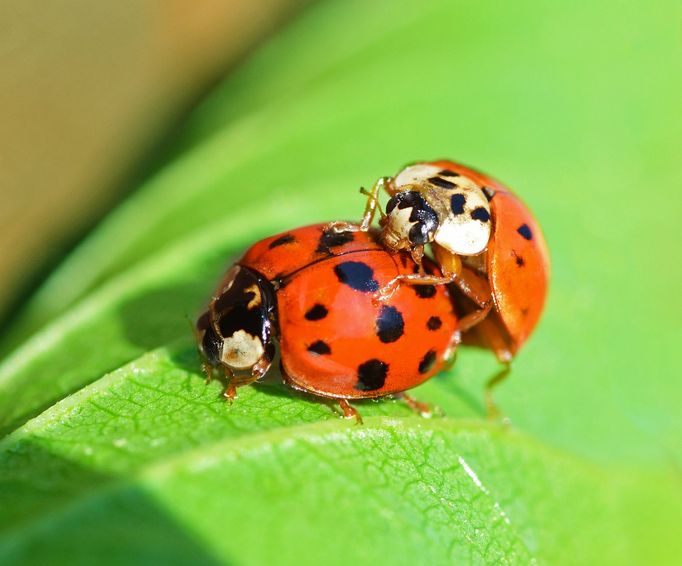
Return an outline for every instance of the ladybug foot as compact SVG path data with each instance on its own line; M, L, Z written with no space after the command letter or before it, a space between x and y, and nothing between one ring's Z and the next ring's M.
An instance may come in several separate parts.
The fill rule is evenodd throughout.
M361 225L343 221L335 221L337 222L332 222L326 225L323 232L332 232L337 234L347 232L354 232L367 231L368 229L364 229Z
M407 394L403 393L400 396L407 406L415 412L424 418L432 418L434 415L434 411L432 407L427 403L421 402L417 400L413 397Z
M344 399L339 399L339 405L343 413L343 418L348 419L355 418L357 426L363 423L362 417L358 411L348 403L348 401Z
M232 384L229 384L223 393L223 396L227 402L227 403L231 405L236 398L237 396L237 391L236 387Z
M375 306L379 306L389 300L390 300L397 290L399 286L399 283L394 283L390 282L373 294L372 298L372 302Z

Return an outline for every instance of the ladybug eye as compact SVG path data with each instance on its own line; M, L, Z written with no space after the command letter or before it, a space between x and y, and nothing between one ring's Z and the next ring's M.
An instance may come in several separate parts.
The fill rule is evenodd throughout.
M220 358L220 354L222 347L222 340L215 332L212 327L208 326L201 341L201 349L209 362L214 365L218 365Z
M409 238L410 242L414 245L425 245L430 242L433 237L433 231L429 231L426 225L422 223L417 223L410 229L409 234Z

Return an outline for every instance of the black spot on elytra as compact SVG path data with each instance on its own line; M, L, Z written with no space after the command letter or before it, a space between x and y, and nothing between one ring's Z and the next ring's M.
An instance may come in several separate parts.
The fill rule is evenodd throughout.
M318 340L308 346L307 350L312 353L320 355L327 355L331 354L331 349L328 344L321 340Z
M355 235L351 232L336 232L333 230L324 230L315 251L319 253L324 253L329 255L333 255L331 248L342 246L353 241Z
M373 292L379 290L379 284L374 278L374 272L368 265L362 262L346 261L335 266L334 271L337 277L340 282L347 285L353 289L363 292Z
M315 321L320 320L326 317L328 313L327 309L324 305L317 303L305 313L305 318L310 321Z
M425 285L413 285L413 289L414 289L418 297L424 299L432 298L436 293L436 289L434 285L427 284Z
M458 215L464 213L464 206L466 202L466 195L459 193L452 195L450 201L450 206L453 214Z
M404 191L395 195L387 202L386 213L390 215L396 207L400 210L410 208L411 212L408 220L415 224L410 228L409 235L410 242L414 245L425 245L430 241L438 226L438 217L436 213L426 201L420 193L416 191Z
M525 265L525 261L522 256L518 255L515 251L512 252L515 258L515 261L518 267L522 267Z
M388 369L388 364L378 359L372 359L365 362L358 367L358 381L354 388L361 391L370 391L380 389L384 386Z
M482 186L482 191L488 201L492 200L492 199L494 195L495 194L493 190L486 186Z
M419 364L418 369L419 373L423 374L426 373L432 369L436 361L436 352L433 350L429 350L422 359Z
M490 218L489 212L483 207L478 207L472 211L471 214L472 219L481 221L482 222L488 222Z
M291 234L286 234L274 240L269 244L268 248L271 249L287 244L295 242L295 237Z
M460 174L454 171L446 169L442 169L438 174L440 176L452 177L456 177L460 176Z
M432 316L428 319L427 324L427 328L432 331L435 331L441 328L442 324L442 320L437 316Z
M404 320L401 313L395 307L383 305L380 310L380 312L375 324L377 336L384 343L389 343L397 341L404 334Z
M447 189L452 189L456 187L456 184L450 181L441 178L437 176L435 176L428 179L428 182L436 186Z
M533 237L532 232L529 226L528 225L524 223L517 230L518 233L525 239L530 241Z

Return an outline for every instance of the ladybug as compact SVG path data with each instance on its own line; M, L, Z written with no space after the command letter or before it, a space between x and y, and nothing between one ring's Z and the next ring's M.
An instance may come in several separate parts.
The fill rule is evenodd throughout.
M367 194L369 198L362 221L359 225L336 223L331 228L360 231L368 230L377 211L379 190L384 190L390 196L385 211L378 210L382 217L380 239L386 248L395 252L408 251L418 265L423 259L425 246L429 245L443 276L424 274L400 275L379 291L379 299L389 298L401 282L440 284L454 283L461 292L455 299L464 316L459 320L464 342L490 348L506 367L530 335L540 318L547 291L549 271L549 259L546 245L540 228L529 210L510 189L483 173L448 160L430 162L420 162L406 166L395 176L380 179ZM507 373L503 373L494 380L498 383Z
M338 400L345 417L361 418L348 400L380 397L403 392L422 383L439 371L450 361L459 339L458 323L447 287L420 283L403 285L384 301L373 301L374 294L397 277L408 276L422 269L435 278L443 275L434 263L426 259L420 268L409 254L392 254L380 243L374 230L353 232L328 229L324 223L296 229L261 240L250 248L227 272L196 325L199 347L208 379L215 370L222 371L228 382L225 397L232 400L238 387L252 383L266 375L279 349L281 374L285 383L294 389L317 396ZM425 408L407 395L405 401L420 411Z

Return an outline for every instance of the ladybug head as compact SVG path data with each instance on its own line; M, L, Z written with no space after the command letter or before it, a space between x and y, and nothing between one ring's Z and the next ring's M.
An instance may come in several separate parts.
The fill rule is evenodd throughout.
M197 335L200 351L207 363L212 367L220 367L238 382L247 383L259 378L267 371L274 356L274 350L272 322L275 307L274 292L270 283L255 271L239 266L234 266L229 271L220 289L209 306L209 310L200 317L197 323Z
M405 249L411 249L417 246L422 246L431 242L439 225L438 217L436 213L419 192L410 190L406 190L396 194L387 202L386 215L382 220L382 241L390 248L394 250Z

